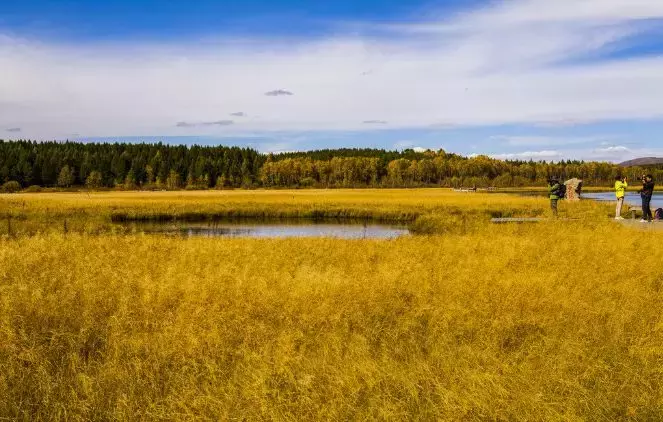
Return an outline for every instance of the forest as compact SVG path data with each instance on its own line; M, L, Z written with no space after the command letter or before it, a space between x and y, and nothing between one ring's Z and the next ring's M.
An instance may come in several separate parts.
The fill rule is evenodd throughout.
M420 152L409 149L401 151L388 151L380 149L343 149L275 154L264 154L249 148L218 146L178 146L159 143L151 144L13 141L0 141L0 183L5 191L51 187L67 188L71 187L133 189L186 189L280 187L358 188L363 187L423 187L430 186L453 187L512 187L543 186L550 177L562 179L576 177L584 180L586 185L609 186L617 175L628 175L632 180L644 173L652 173L659 184L663 181L663 166L625 168L606 162L564 161L554 163L539 161L503 161L481 155L466 157L440 150Z

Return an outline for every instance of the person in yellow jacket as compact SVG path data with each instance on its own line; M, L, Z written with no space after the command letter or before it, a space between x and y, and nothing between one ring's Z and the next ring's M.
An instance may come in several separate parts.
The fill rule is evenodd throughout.
M617 201L615 220L623 220L621 214L624 201L626 190L628 186L627 179L626 177L617 176L615 180L615 190Z

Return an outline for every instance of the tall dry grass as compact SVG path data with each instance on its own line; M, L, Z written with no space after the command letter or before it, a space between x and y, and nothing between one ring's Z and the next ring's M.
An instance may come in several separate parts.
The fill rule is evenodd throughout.
M476 194L456 193L446 189L380 190L376 189L356 190L201 191L185 192L129 192L55 193L0 195L0 235L8 233L8 223L15 234L31 234L51 232L63 232L65 223L69 232L88 233L118 232L124 222L139 220L184 220L195 221L232 218L347 218L410 222L424 216L436 216L436 220L459 221L464 219L486 221L492 217L508 217L519 216L536 217L550 215L549 204L545 197L530 197L501 194ZM561 204L561 217L597 219L610 215L609 207L589 201L578 204Z
M471 230L446 230L444 235L407 237L391 241L352 241L329 239L186 239L146 236L48 234L0 239L0 419L35 420L507 420L659 420L663 418L662 366L663 362L663 232L630 230L606 221L580 220L509 226L474 223ZM571 206L565 212L583 211Z

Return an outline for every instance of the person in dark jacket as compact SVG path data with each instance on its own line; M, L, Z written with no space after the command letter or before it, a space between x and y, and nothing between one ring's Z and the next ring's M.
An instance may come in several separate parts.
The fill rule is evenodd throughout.
M641 222L649 222L653 221L653 217L650 206L655 186L652 175L646 175L641 178L643 185L642 189L639 192L641 196L642 202L642 206L643 216Z
M558 202L560 198L560 194L562 187L561 183L557 180L553 178L548 180L548 184L549 194L553 216L558 216Z

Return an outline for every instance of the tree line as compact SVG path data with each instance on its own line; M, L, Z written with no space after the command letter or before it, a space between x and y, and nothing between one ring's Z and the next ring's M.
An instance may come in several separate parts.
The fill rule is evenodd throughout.
M663 181L663 166L623 168L614 164L602 162L564 161L556 163L528 161L503 161L483 156L465 157L442 150L421 152L408 149L401 151L389 151L378 149L344 149L275 154L264 155L250 148L215 146L175 146L161 143L151 144L11 141L0 141L0 181L7 190L16 190L32 186L66 188L83 185L89 188L156 189L194 189L250 187L414 187L425 186L462 187L520 187L544 185L549 178L554 177L564 180L575 177L583 179L586 185L610 186L617 175L627 175L633 180L642 173L652 173L659 184Z
M17 141L7 142L0 141L0 181L16 181L23 187L34 185L45 187L66 187L87 185L92 188L107 187L153 187L175 189L188 187L195 188L250 186L256 182L256 177L265 159L263 155L252 149L235 147L172 146L160 143L152 144L51 142Z
M298 182L306 186L333 187L381 186L388 187L421 187L425 186L497 188L544 186L550 178L565 180L576 178L584 180L586 185L601 186L611 186L618 175L625 175L634 180L643 173L652 173L659 182L663 182L663 168L621 167L611 163L601 162L563 161L556 163L528 161L502 161L485 156L467 157L446 153L441 150L418 153L403 153L410 158L400 157L386 160L380 155L373 157L367 155L360 157L336 157L329 159L315 159L318 153L299 153L294 158L281 156L267 159L261 171L261 183L265 186L290 186Z

